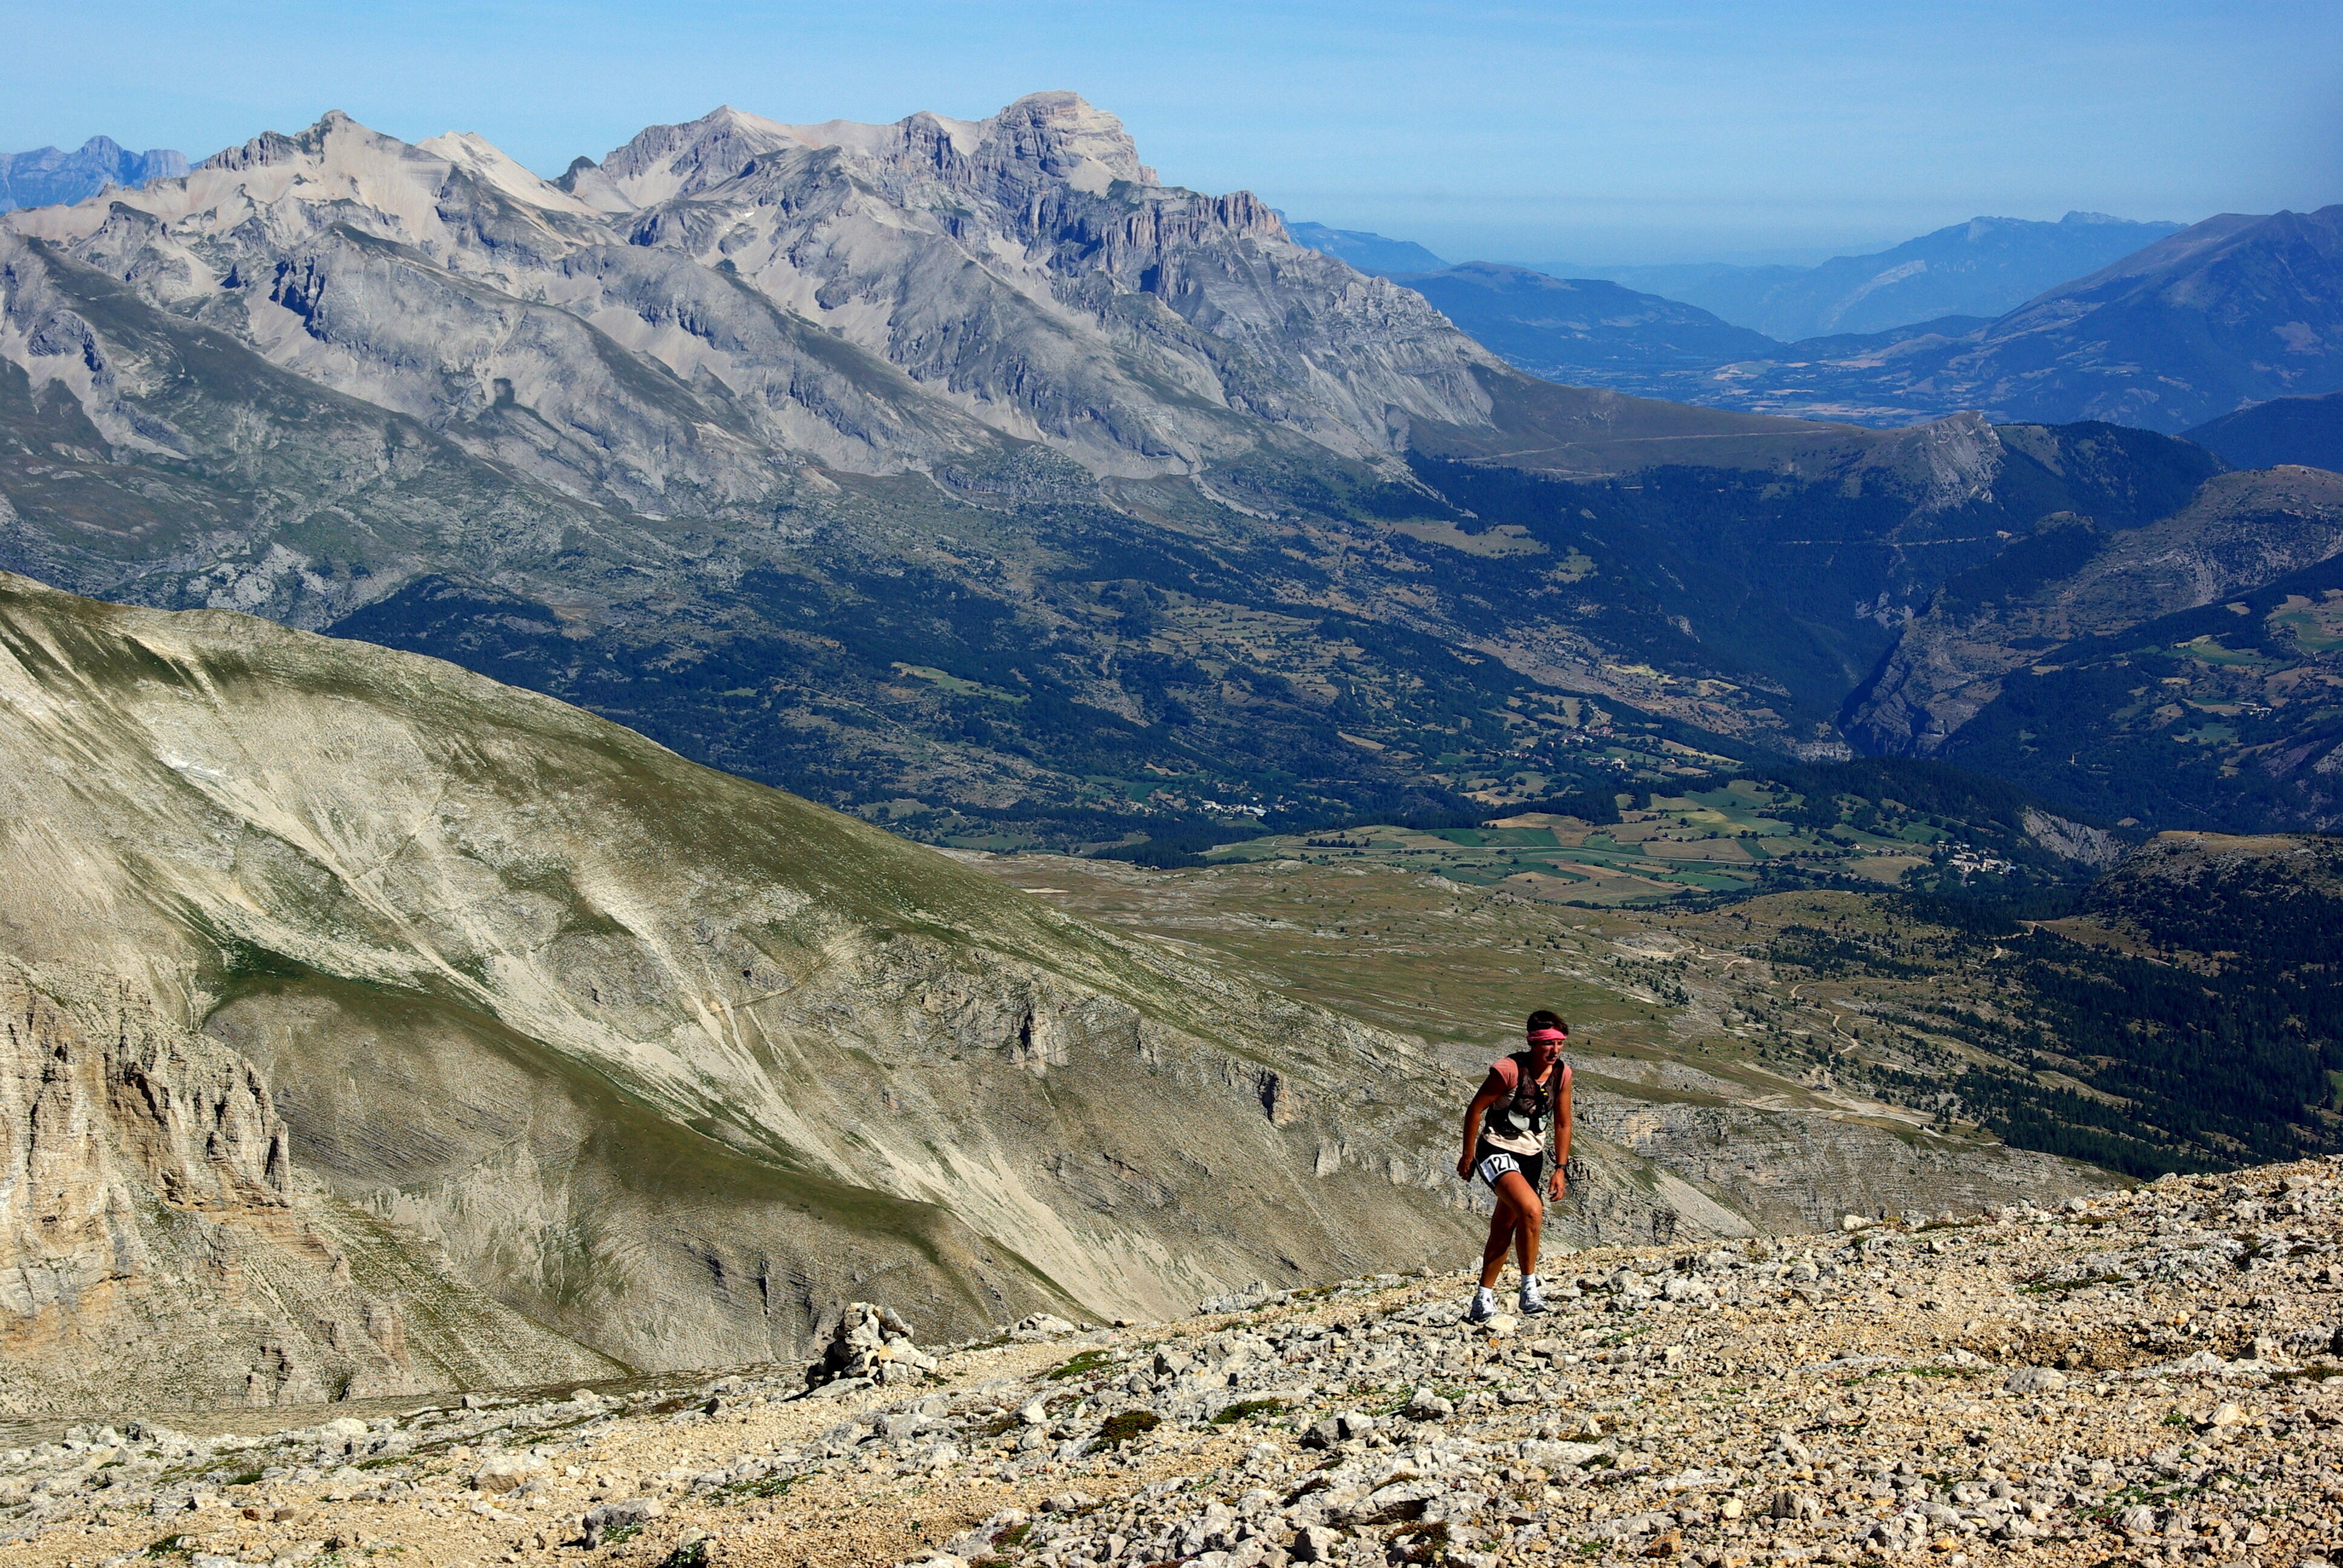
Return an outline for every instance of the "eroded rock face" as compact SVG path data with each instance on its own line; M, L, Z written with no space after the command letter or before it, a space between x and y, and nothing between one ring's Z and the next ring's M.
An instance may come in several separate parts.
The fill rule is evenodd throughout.
M15 966L0 967L0 1186L11 1199L0 1211L0 1308L21 1331L73 1309L86 1294L113 1282L152 1273L156 1261L137 1212L140 1199L224 1216L247 1216L287 1208L289 1174L286 1131L256 1072L231 1052L209 1041L161 1029L158 1021L128 1008L94 1038Z
M37 973L0 957L0 1412L19 1416L118 1402L278 1404L443 1388L473 1378L607 1373L613 1364L538 1330L457 1284L427 1253L309 1189L294 1170L287 1128L253 1064L216 1041L170 1025L126 988L63 972Z

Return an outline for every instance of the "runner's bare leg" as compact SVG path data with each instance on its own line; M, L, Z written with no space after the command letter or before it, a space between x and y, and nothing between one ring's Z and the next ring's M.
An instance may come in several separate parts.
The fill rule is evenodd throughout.
M1542 1222L1542 1207L1524 1176L1517 1171L1504 1172L1494 1184L1496 1209L1484 1252L1481 1288L1493 1290L1501 1276L1507 1253L1518 1248L1528 1272L1534 1270Z
M1527 1280L1535 1275L1542 1235L1543 1204L1536 1191L1521 1172L1510 1172L1503 1184L1512 1194L1519 1211L1514 1228L1518 1261L1523 1279Z

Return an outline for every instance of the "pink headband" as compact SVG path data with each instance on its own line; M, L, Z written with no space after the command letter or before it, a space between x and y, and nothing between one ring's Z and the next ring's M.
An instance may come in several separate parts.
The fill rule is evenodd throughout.
M1567 1039L1566 1031L1554 1029L1543 1029L1527 1032L1526 1038L1532 1041L1560 1041Z

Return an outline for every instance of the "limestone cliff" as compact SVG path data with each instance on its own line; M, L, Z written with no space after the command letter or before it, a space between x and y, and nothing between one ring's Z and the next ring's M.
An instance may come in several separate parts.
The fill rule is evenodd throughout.
M316 1191L295 1174L287 1128L253 1065L215 1041L166 1024L123 986L79 983L70 973L36 974L0 959L0 1413L21 1416L136 1401L150 1406L294 1403L474 1384L608 1374L614 1365L525 1322L447 1277L443 1260Z

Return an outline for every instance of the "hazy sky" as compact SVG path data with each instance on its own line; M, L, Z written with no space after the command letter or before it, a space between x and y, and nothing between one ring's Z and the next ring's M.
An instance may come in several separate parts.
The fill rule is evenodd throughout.
M1839 3L1449 5L1201 0L1010 4L625 4L613 0L315 3L0 0L0 150L77 143L95 133L201 156L268 128L293 131L335 107L400 137L474 129L548 174L580 152L598 157L647 124L690 118L723 102L784 120L895 119L920 108L978 118L1026 91L1070 87L1121 116L1165 178L1215 192L1248 186L1296 216L1418 239L1450 258L1607 262L1795 257L1870 248L1978 214L2052 218L2073 207L2174 220L2343 201L2343 4L2321 3Z

